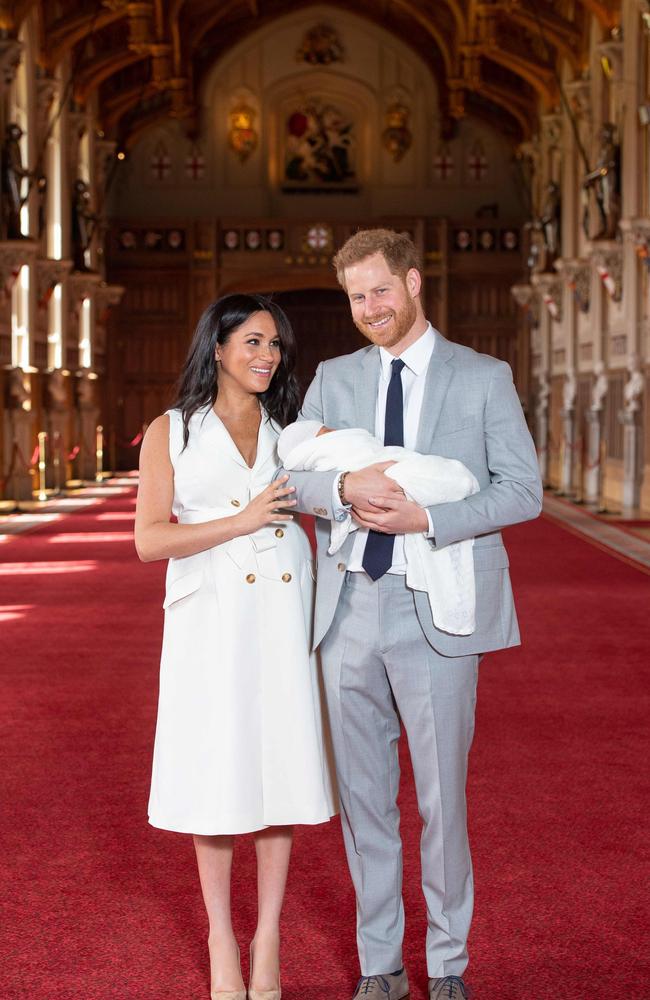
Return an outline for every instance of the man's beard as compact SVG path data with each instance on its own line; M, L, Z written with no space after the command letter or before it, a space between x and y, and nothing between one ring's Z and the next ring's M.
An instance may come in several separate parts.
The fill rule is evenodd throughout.
M381 328L373 329L368 322L359 322L355 320L355 324L361 333L372 342L385 348L390 348L400 342L410 330L416 321L417 313L415 302L409 296L400 311L388 310L370 318L373 323L390 315L394 321Z

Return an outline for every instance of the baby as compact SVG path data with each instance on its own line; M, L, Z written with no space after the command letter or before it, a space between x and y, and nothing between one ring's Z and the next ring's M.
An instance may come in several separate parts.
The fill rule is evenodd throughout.
M478 483L470 471L459 461L431 455L422 455L399 446L385 446L366 430L359 428L333 430L316 421L295 422L283 430L278 441L278 454L286 471L355 471L378 462L395 461L384 473L399 484L408 498L422 507L463 499L479 490ZM435 626L449 634L470 635L475 629L475 592L472 538L437 549L421 532L405 534L406 582L410 588L427 592ZM329 554L338 551L350 532L358 528L349 514L343 521L332 521Z

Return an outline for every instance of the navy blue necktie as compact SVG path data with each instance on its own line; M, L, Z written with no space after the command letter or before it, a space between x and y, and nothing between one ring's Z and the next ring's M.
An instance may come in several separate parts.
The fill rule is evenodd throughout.
M397 358L391 362L392 371L386 399L384 445L403 446L404 442L403 415L403 394L401 372L405 365L401 359ZM373 580L377 580L386 573L392 562L395 535L369 530L362 561L363 568Z

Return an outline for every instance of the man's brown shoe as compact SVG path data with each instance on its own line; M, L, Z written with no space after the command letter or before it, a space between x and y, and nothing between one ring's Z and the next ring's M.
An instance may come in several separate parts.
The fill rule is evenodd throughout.
M445 976L447 977L429 979L428 984L429 996L429 1000L467 1000L470 996L469 988L464 983L461 977L453 976Z
M403 968L397 975L390 974L361 977L353 995L353 1000L402 1000L409 995L409 987L406 973Z

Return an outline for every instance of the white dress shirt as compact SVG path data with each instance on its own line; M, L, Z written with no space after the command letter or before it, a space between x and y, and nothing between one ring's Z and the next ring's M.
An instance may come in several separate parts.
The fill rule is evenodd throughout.
M401 371L404 411L404 447L415 451L428 366L435 347L435 331L429 323L423 334L399 356L405 366ZM375 436L383 442L385 425L386 398L392 371L391 364L395 356L380 346L381 368L375 412ZM362 560L368 534L368 529L358 528L347 569L353 572L363 571ZM406 574L406 561L404 553L404 535L395 535L392 564L388 572L394 574ZM333 512L336 520L345 518L346 509L341 506L338 494L338 476L334 485ZM427 510L429 526L427 537L433 537L433 526Z

